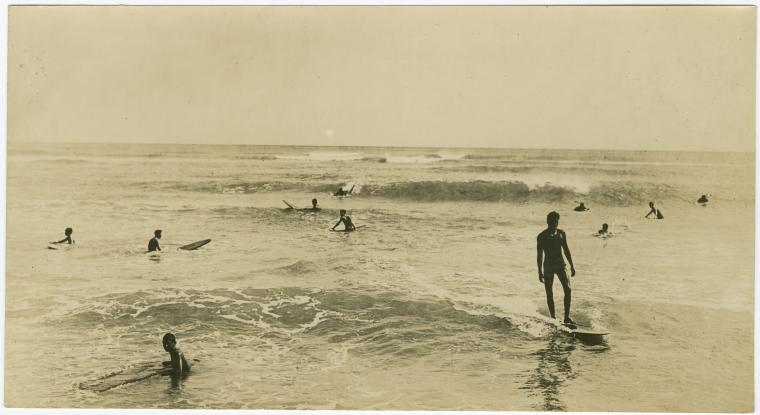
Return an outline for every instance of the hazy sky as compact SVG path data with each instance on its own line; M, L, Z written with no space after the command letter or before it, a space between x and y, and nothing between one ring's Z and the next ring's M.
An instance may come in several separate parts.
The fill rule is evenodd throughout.
M121 142L507 147L755 151L755 7L430 7L219 7L13 6L9 18L8 142Z

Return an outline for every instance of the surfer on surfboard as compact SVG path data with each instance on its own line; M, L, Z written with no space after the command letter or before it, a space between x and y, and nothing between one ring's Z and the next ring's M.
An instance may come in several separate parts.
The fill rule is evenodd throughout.
M583 202L579 202L579 205L574 208L574 211L581 212L590 210L585 206L585 205Z
M344 196L352 194L353 191L355 186L356 185L352 186L350 190L346 191L347 190L344 190L342 186L334 193L334 196Z
M177 341L175 335L171 333L166 333L162 339L163 348L169 353L171 360L162 362L163 366L169 366L172 368L171 377L184 377L190 372L190 366L185 358L185 356L177 346Z
M54 242L50 242L50 244L59 244L64 243L73 244L74 242L71 237L72 232L73 234L73 229L69 227L68 226L65 230L65 238L59 241Z
M351 218L346 214L348 212L344 209L340 209L340 217L338 222L330 229L334 231L336 227L342 223L344 224L344 231L347 232L354 231L356 228L352 222Z
M154 231L154 237L149 241L148 248L148 252L158 251L162 251L159 245L158 239L160 239L162 235L162 231L160 229Z
M569 316L571 301L571 290L569 280L566 273L562 252L570 263L571 277L576 275L565 232L558 228L560 214L552 210L547 216L547 228L537 236L537 262L539 281L544 284L548 306L551 317L555 319L555 312L552 287L555 274L561 282L564 292L564 324L573 327L575 323Z

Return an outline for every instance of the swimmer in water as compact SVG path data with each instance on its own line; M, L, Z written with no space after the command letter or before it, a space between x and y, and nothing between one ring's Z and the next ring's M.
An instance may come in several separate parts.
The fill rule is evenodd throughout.
M584 204L583 202L579 202L579 206L576 206L574 209L574 211L580 212L589 210Z
M176 336L171 333L166 333L162 339L163 349L168 352L171 360L162 362L163 366L172 367L171 377L184 377L190 372L190 366L181 350L177 346Z
M654 214L656 219L664 219L664 217L660 211L660 210L655 208L655 206L653 202L649 202L649 205L650 209L649 213L645 215L645 218L649 218L649 216Z
M301 209L299 210L306 211L319 211L322 209L318 207L318 202L316 198L313 198L311 202L312 203L312 207L310 208Z
M71 237L72 232L73 234L73 229L69 227L68 226L65 230L65 238L59 241L53 242L49 242L52 244L59 244L63 243L74 244L75 242Z
M601 228L598 232L598 235L605 235L609 234L608 228L608 224L606 223L605 222L602 226L602 230Z
M705 204L709 202L709 200L706 195L703 194L698 200L697 203L704 204Z
M340 217L338 222L330 229L334 231L336 227L342 223L344 224L344 231L347 232L353 231L356 229L350 217L346 213L348 212L344 209L340 209Z
M572 327L575 323L569 316L571 301L571 289L562 254L566 257L570 265L571 276L575 277L576 271L574 267L565 232L558 228L560 215L554 211L547 214L547 228L537 236L537 262L539 281L544 284L548 308L552 319L556 318L553 297L553 287L554 274L558 277L562 285L564 293L564 324Z
M158 251L162 251L159 244L158 239L161 239L162 234L162 230L155 230L154 233L154 237L149 241L148 248L148 252Z

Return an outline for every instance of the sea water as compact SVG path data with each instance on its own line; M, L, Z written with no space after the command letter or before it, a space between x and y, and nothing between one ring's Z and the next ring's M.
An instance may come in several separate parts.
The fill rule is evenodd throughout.
M748 411L753 410L754 154L596 151L171 145L10 144L8 153L6 287L5 402L8 406L54 407L483 410L656 411ZM582 343L549 325L544 291L536 270L536 235L546 227L546 213L559 211L578 275L572 278L572 315L579 323L611 332L604 342ZM187 358L196 359L190 376L177 386L161 376L101 393L80 389L80 384L140 362L167 360L160 341L164 332L174 332ZM346 209L356 225L368 226L350 234L327 231L337 222L340 209ZM47 242L62 239L65 227L73 227L74 247L50 251ZM160 256L146 256L146 246L155 229L163 229ZM289 211L281 200L306 208L317 197L321 212ZM210 237L213 242L195 251L179 251L176 247ZM650 200L664 213L664 220L644 219ZM592 236L604 223L610 224L611 239ZM340 187L355 189L350 197L331 196ZM555 281L555 302L561 314L562 290ZM713 196L707 207L694 203L702 193ZM574 213L575 201L584 201L591 211Z

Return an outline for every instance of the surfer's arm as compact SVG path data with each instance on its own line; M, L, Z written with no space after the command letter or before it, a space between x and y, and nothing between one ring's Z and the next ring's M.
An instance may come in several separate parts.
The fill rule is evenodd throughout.
M341 217L336 224L331 228L333 230L339 225L343 222L343 220Z
M575 271L571 255L568 244L567 243L567 238L566 233L565 235L563 231L562 246L562 248L566 257L571 268L571 275L573 276L575 275Z
M537 266L539 277L539 281L543 282L542 263L543 250L542 249L540 238L537 241Z

